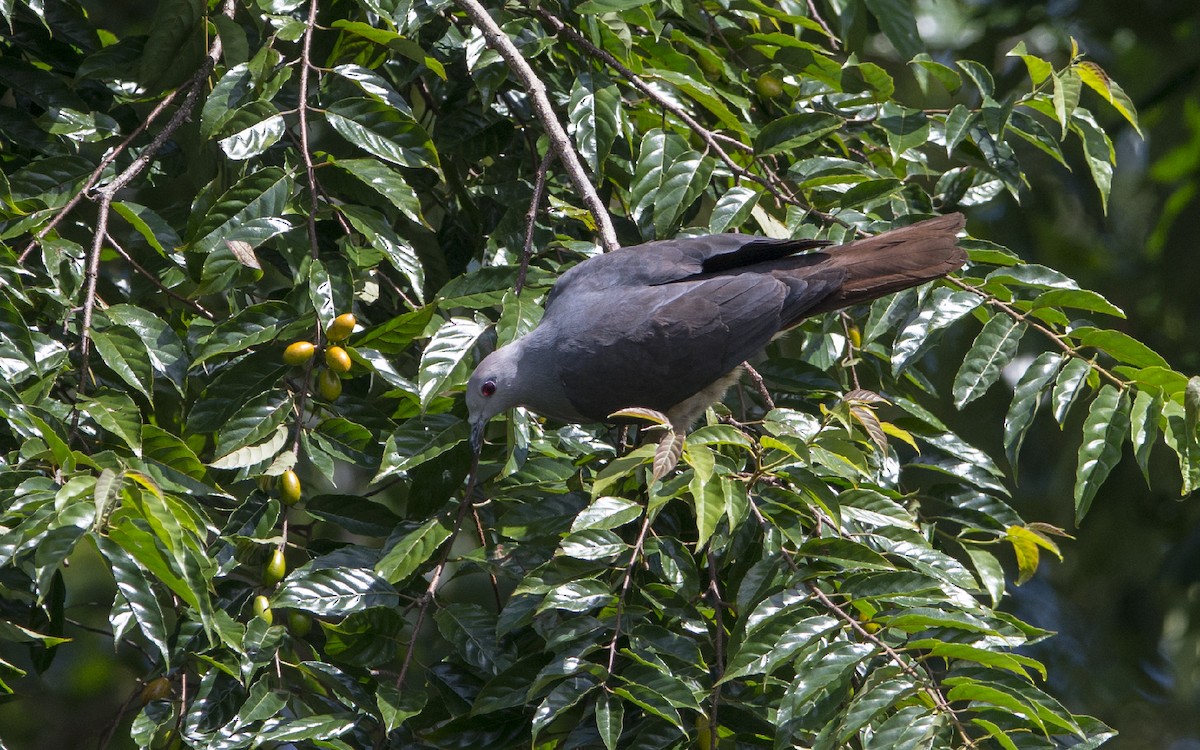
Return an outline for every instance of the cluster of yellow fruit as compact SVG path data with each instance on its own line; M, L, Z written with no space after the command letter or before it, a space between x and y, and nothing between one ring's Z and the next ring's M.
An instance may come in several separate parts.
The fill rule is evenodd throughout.
M326 337L331 345L325 348L324 356L325 366L317 375L317 390L324 399L334 402L340 395L343 389L340 376L351 369L352 363L348 353L338 344L348 338L355 328L357 322L353 313L345 313L335 318L326 333ZM283 360L287 365L298 366L307 364L316 353L316 346L310 341L297 341L290 344L284 351Z

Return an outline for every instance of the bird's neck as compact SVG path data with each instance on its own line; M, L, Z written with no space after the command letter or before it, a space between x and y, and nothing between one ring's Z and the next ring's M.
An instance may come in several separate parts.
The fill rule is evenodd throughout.
M554 345L554 338L543 330L546 326L540 326L510 346L516 349L513 360L516 370L514 397L517 405L525 406L542 415L570 422L587 421L568 400L559 373L559 363Z

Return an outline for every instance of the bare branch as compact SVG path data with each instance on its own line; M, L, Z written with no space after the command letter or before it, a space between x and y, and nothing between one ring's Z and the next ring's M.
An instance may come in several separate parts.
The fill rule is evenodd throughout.
M549 137L552 148L563 165L573 185L583 198L596 222L600 242L606 251L616 250L619 246L608 210L592 185L567 133L555 115L544 85L513 43L477 0L455 0L483 35L487 45L498 52L521 81L531 98L535 113Z
M314 260L319 256L316 229L316 214L318 210L318 194L314 166L309 148L308 107L308 96L312 37L315 28L318 9L318 0L311 0L302 46L300 68L298 115L300 136L300 151L305 167L306 177L309 189L310 207L307 218L307 230L309 239L311 256Z
M514 293L519 296L525 283L528 266L532 255L533 234L535 228L536 218L545 190L545 186L548 169L554 158L554 152L550 149L543 158L537 171L533 193L526 216L526 227L524 248L517 278L514 288Z

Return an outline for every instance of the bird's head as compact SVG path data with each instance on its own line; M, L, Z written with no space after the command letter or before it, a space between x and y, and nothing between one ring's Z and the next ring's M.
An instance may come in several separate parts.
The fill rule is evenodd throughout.
M471 431L471 446L477 453L482 446L483 432L487 422L494 416L519 404L516 373L518 350L516 346L510 345L496 350L482 360L469 379L466 395Z

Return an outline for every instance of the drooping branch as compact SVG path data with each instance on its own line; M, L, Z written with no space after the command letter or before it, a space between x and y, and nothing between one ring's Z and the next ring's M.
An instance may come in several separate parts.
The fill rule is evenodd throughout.
M535 114L549 138L553 150L565 169L572 184L583 198L595 220L601 245L607 251L616 250L619 246L608 210L590 181L569 137L555 114L544 84L507 35L477 0L455 0L482 34L488 46L499 53L521 82L530 96Z

